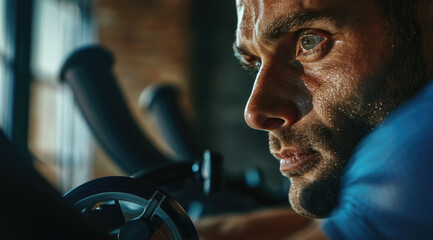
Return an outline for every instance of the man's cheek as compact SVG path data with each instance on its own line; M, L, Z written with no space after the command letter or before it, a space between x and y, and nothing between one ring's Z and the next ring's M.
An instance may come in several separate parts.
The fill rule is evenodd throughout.
M338 99L342 97L344 98L348 98L356 87L358 85L362 84L362 77L359 71L353 68L353 65L340 59L338 61L330 62L333 60L326 60L324 64L320 64L320 68L305 67L305 73L308 77L303 78L305 84L312 94L314 98L321 100Z
M330 89L325 92L327 93L323 93L316 95L313 99L313 109L315 117L324 125L329 128L334 128L338 119L340 114L338 110L342 105L341 101L342 97L336 92Z

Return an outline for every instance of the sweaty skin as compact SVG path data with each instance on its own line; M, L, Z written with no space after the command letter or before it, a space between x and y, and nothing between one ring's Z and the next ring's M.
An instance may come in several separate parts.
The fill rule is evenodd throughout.
M421 82L423 72L422 57L418 52L422 42L417 38L395 41L396 33L379 9L377 1L371 0L354 1L338 0L236 0L238 19L234 48L235 54L246 68L255 69L257 73L251 94L245 109L244 117L250 127L269 132L270 151L280 162L280 171L291 180L289 199L294 210L305 216L317 218L326 217L337 204L341 173L354 148L361 138L374 128L398 105L413 94L418 89L417 82ZM408 91L406 79L413 79L414 85ZM406 62L416 66L412 69L405 69ZM397 55L404 49L409 54ZM401 66L402 70L394 71L397 65ZM414 47L407 49L409 40ZM415 61L407 56L416 56Z

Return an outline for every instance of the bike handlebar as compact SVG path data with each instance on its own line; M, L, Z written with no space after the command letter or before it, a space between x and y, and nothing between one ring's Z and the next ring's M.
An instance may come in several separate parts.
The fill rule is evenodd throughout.
M152 166L156 164L169 161L150 143L140 128L134 120L120 91L112 71L114 59L110 52L99 46L90 46L78 50L67 59L62 68L60 76L61 80L70 84L77 102L83 114L94 134L102 146L120 167L125 170L128 174L132 174L144 168Z

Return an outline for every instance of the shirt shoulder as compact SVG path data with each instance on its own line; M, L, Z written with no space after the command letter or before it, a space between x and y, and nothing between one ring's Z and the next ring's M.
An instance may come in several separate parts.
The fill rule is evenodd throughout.
M422 92L391 114L383 123L361 142L347 166L342 181L339 205L325 223L323 229L331 238L342 239L413 239L417 234L424 239L428 236L433 239L433 224L431 220L431 214L433 210L433 191L430 186L433 180L433 83L432 81Z

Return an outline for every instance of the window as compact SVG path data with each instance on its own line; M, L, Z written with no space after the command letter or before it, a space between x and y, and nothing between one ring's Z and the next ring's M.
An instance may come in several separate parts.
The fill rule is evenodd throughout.
M14 32L14 26L15 14L14 7L11 3L11 1L0 1L0 126L9 138L11 138L12 129L12 82L13 72L14 48L13 44L15 40Z
M32 52L31 68L34 79L31 84L29 142L30 150L36 155L35 167L57 187L60 192L64 192L92 178L92 164L93 140L88 128L78 109L75 104L72 92L68 85L60 83L58 77L60 69L67 56L79 47L95 42L92 15L92 1L86 0L39 0L34 2Z

